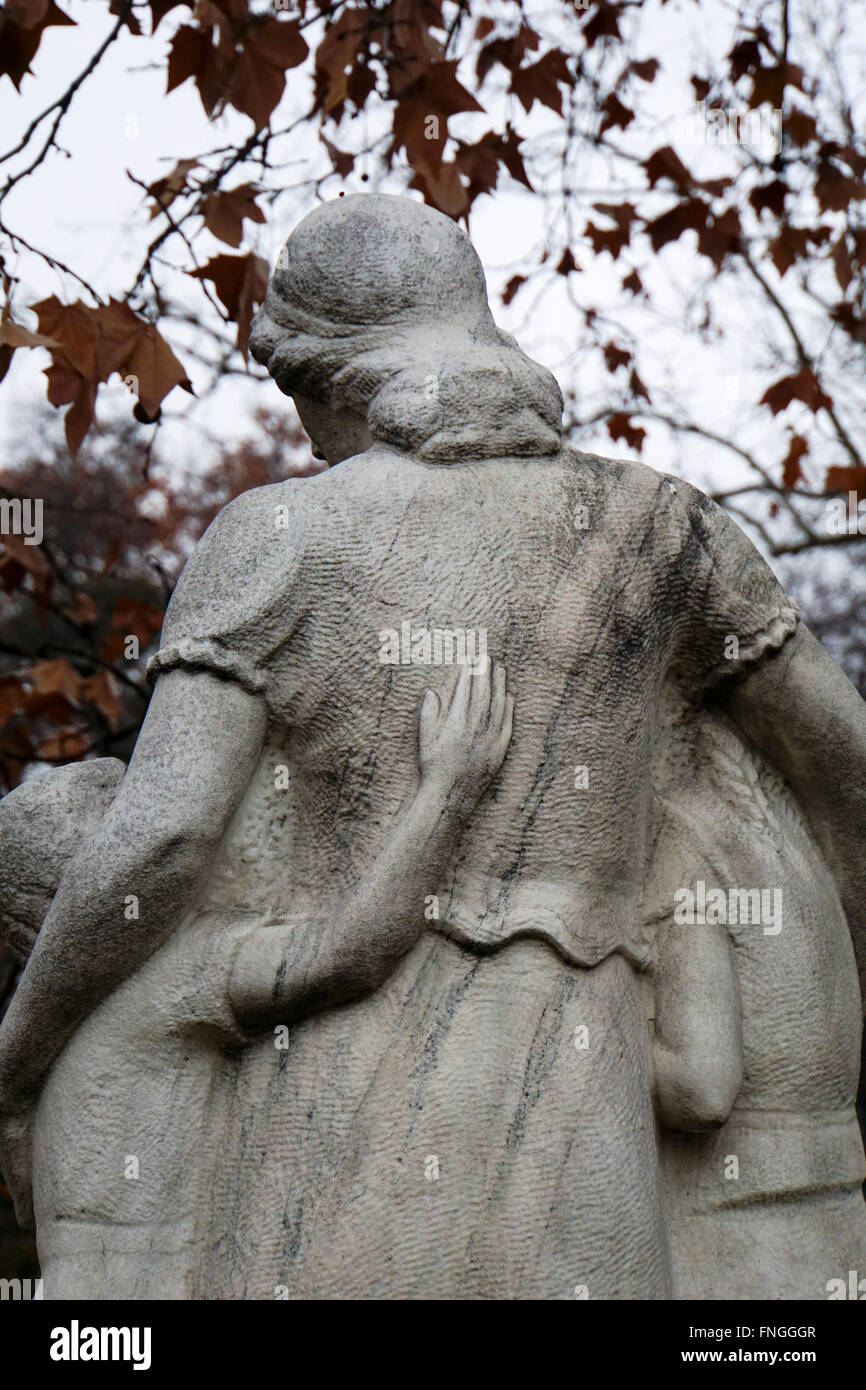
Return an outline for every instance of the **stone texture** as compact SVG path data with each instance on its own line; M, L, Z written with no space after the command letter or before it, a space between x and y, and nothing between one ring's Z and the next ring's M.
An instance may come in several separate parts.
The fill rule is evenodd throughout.
M863 869L866 712L741 530L696 488L640 465L588 456L562 443L557 383L492 322L477 255L455 224L410 199L364 196L322 206L296 229L281 256L250 341L332 467L315 477L252 490L225 508L196 549L173 596L153 670L157 690L128 773L94 763L29 782L2 803L4 928L31 962L0 1036L0 1155L25 1216L31 1183L46 1297L301 1298L818 1298L850 1268L866 1268L866 1216L858 1190L865 1164L854 1118L860 1016L853 940L863 967ZM697 886L782 894L773 919L683 925L674 905Z

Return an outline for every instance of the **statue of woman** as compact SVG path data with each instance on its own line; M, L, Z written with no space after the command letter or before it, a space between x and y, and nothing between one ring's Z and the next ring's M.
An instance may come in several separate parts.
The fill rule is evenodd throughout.
M488 650L507 670L516 710L506 758L468 817L453 816L434 889L419 871L412 932L386 977L342 1002L322 996L281 1026L271 1013L239 1051L222 1151L208 1190L197 1294L204 1297L667 1298L673 1290L658 1151L646 984L653 946L645 899L656 752L667 690L698 710L711 697L789 782L831 867L863 967L866 711L857 693L799 621L796 609L737 526L695 488L645 467L581 454L563 444L558 385L493 323L479 260L465 235L447 219L411 199L364 195L319 206L288 238L252 332L251 349L294 403L328 471L244 493L218 516L187 565L165 619L153 700L127 774L98 828L67 866L0 1034L1 1157L14 1187L27 1192L32 1104L46 1072L80 1022L193 919L329 923L370 873L418 795L415 719L425 688L445 699L449 664L465 662L483 679ZM288 980L294 965L285 950L275 967Z

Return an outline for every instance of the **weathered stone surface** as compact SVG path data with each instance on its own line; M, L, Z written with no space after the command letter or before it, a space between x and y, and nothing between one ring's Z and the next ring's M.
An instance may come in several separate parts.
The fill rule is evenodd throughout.
M126 777L94 764L30 782L0 805L0 835L14 846L3 880L7 930L31 960L0 1036L1 1158L25 1217L32 1185L46 1297L820 1298L850 1268L866 1268L866 1215L857 1189L865 1167L854 1116L866 887L859 849L866 813L866 715L862 701L799 621L796 609L739 528L694 487L645 467L583 454L562 442L557 384L492 322L479 259L456 225L412 200L367 196L321 206L288 239L251 338L252 351L296 404L328 471L246 493L221 512L188 563L166 616L151 708ZM683 923L688 894L725 896L726 917Z

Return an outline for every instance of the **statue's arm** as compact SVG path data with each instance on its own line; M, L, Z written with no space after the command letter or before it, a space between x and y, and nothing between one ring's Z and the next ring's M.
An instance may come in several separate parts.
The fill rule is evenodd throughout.
M418 940L426 924L424 909L428 895L435 893L456 851L470 814L502 764L511 737L513 705L503 666L474 676L463 666L448 701L428 690L421 707L419 723L419 782L417 791L366 875L353 889L337 899L332 912L304 922L276 924L256 930L243 942L234 966L229 993L230 1005L241 1026L253 1030L269 1027L370 993L387 978L403 954Z
M850 927L862 985L866 985L866 703L817 639L802 625L776 654L767 657L739 681L730 683L725 708L736 723L787 778L809 820L834 874Z
M0 1110L26 1108L58 1053L79 1022L162 943L195 898L212 857L252 776L264 737L266 715L263 701L235 684L204 671L177 669L160 676L127 773L95 836L86 841L66 869L0 1031Z
M743 1059L741 1007L731 944L725 927L706 924L681 924L670 918L660 928L652 968L655 1004L655 1025L653 1041L654 1074L657 1109L663 1125L674 1130L697 1131L719 1127L727 1120L743 1082Z

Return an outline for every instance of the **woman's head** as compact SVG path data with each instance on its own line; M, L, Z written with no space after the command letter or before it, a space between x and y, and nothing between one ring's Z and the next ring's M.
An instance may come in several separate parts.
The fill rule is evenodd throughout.
M322 204L298 225L283 248L252 332L250 349L284 391L299 400L303 416L331 414L347 441L376 439L433 461L512 454L551 454L560 447L562 398L553 376L524 355L512 338L498 330L488 307L483 269L469 239L450 219L414 200L384 195L359 195Z

